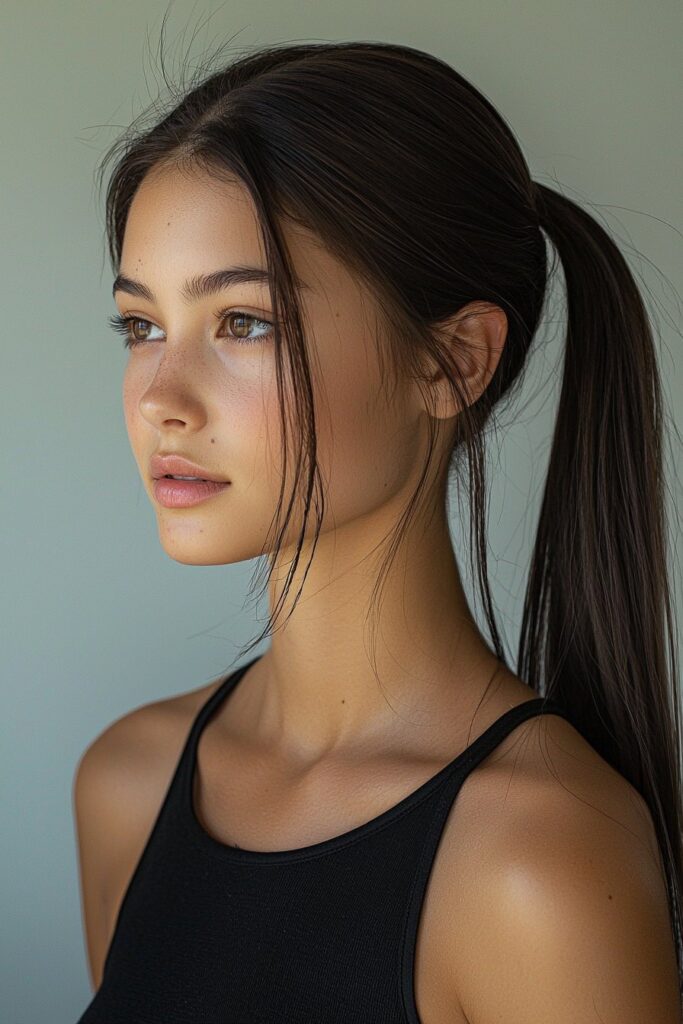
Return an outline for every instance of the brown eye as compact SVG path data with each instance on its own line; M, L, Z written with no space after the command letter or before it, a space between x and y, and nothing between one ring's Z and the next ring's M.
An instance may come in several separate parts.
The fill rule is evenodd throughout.
M124 316L118 313L108 317L108 324L118 333L122 334L124 339L123 345L127 348L132 349L138 346L157 339L148 337L148 332L157 328L148 320L128 315ZM140 332L138 329L139 325L145 325Z
M131 319L129 322L129 328L132 338L135 342L142 342L148 340L147 338L151 325L149 321L142 319ZM139 331L138 329L139 325L144 325Z
M242 344L253 344L269 340L273 333L273 322L256 317L240 310L223 311L219 316L227 328L228 336L233 338ZM261 333L253 334L254 329Z
M230 330L236 337L245 338L249 338L250 322L256 319L244 313L233 313L228 316L227 321L230 326Z

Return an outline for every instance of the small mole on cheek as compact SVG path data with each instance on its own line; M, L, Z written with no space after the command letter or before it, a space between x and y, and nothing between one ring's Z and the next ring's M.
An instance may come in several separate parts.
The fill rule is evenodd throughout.
M215 443L215 439L213 438L211 438L210 441L211 443Z
M343 699L342 698L341 703L345 703L345 699Z

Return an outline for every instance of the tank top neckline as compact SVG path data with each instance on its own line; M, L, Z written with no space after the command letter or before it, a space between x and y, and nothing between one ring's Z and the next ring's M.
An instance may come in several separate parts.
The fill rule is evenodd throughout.
M469 767L470 763L485 753L489 746L492 751L507 732L526 719L533 716L537 710L567 717L562 705L552 698L537 696L512 707L504 712L455 757L434 774L400 800L369 820L344 832L315 843L301 847L282 850L254 850L231 846L217 839L207 832L196 814L193 797L193 787L196 771L198 742L203 729L213 712L226 700L249 669L263 655L259 655L230 673L201 707L195 716L182 757L183 767L180 792L180 819L195 847L215 856L229 861L263 865L299 861L329 854L366 837L401 817L424 800L452 775Z

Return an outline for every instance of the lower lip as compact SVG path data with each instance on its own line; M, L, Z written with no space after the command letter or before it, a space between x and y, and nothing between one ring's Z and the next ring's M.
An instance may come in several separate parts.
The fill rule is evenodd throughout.
M154 482L153 489L155 497L158 503L165 507L172 508L181 508L195 505L224 490L230 485L226 482L203 481L199 482L161 478L156 478Z

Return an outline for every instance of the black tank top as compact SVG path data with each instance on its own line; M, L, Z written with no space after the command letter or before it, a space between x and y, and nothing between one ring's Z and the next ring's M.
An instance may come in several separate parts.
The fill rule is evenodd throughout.
M105 962L101 986L76 1024L421 1024L414 997L414 958L419 916L433 859L450 809L466 777L520 723L543 712L569 716L554 699L536 697L507 710L453 760L407 796L371 820L344 833L312 845L285 851L252 851L226 845L208 835L196 816L192 799L198 737L211 716L258 657L228 675L197 712L154 825L123 898Z

